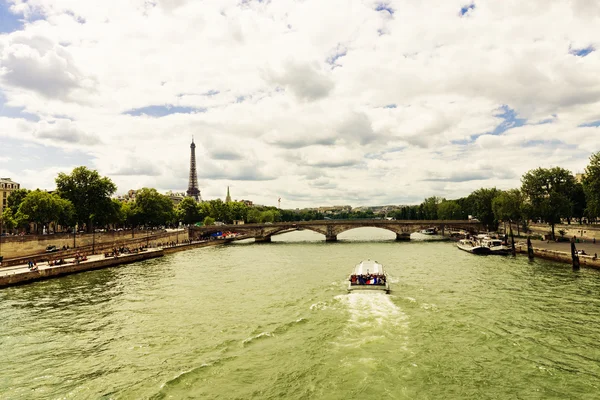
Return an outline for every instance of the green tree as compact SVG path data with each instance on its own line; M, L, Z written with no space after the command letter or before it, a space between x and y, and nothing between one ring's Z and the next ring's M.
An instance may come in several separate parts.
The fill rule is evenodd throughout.
M575 183L572 192L571 196L572 208L572 217L578 219L580 224L582 224L583 217L586 215L587 204L585 191L582 183ZM570 217L569 220L570 223Z
M26 189L17 189L9 193L6 206L12 209L12 214L15 215L18 211L19 206L30 191Z
M588 216L594 219L600 216L600 152L597 152L590 157L589 165L586 167L583 180L583 186L586 197L587 204L586 207Z
M140 223L149 226L155 226L166 225L172 222L176 218L172 201L168 197L157 192L156 189L150 188L141 188L136 194L134 209L135 219Z
M15 214L13 214L13 210L9 207L6 207L3 211L2 215L0 217L2 220L3 228L10 231L17 227L17 222ZM0 231L1 235L2 231Z
M92 171L83 166L74 169L71 174L60 173L56 178L57 192L63 198L72 202L75 207L75 219L82 227L85 223L89 233L92 228L91 219L92 214L96 216L96 222L104 222L104 217L105 213L112 209L110 196L116 191L116 186L109 178L100 176L96 170Z
M235 220L246 220L248 212L248 207L245 203L241 202L230 202L226 204L229 209L228 215L231 219L226 222L231 223Z
M76 224L75 212L75 208L73 204L68 200L56 196L56 200L58 209L58 213L57 217L56 222L64 228L68 227L72 227Z
M553 241L555 238L555 224L560 223L561 218L566 218L571 216L573 205L571 199L575 180L570 171L559 167L555 167L550 169L539 168L528 172L522 177L522 191L528 204L528 212L533 219L540 219L548 223L551 227Z
M437 215L439 219L444 220L459 220L463 218L463 214L462 210L460 206L457 201L451 200L447 200L443 199L438 206Z
M498 221L495 217L492 206L493 199L501 192L495 188L482 188L475 191L469 195L467 200L470 204L473 215L490 231L496 231L498 227Z
M422 207L423 219L428 220L434 220L438 219L437 213L438 207L439 202L440 203L441 199L435 196L431 196L433 197L426 198L421 205Z
M512 222L517 223L517 235L520 235L520 228L519 223L522 219L523 215L523 197L521 192L517 189L513 189L501 192L492 200L492 207L495 218L499 221L509 222L509 225L512 226Z
M252 208L248 211L247 216L247 222L250 223L257 223L261 222L260 220L261 216L261 212L256 208Z
M176 212L178 220L182 222L187 225L195 223L201 221L199 209L198 204L193 197L186 197L176 206Z
M72 207L72 204L56 195L38 189L27 194L19 207L18 218L23 219L36 223L37 227L37 232L40 233L43 227L47 227L51 222L58 221L62 215L67 215L69 211L63 209L66 207Z
M203 221L204 226L210 226L215 224L215 219L209 216L206 216Z

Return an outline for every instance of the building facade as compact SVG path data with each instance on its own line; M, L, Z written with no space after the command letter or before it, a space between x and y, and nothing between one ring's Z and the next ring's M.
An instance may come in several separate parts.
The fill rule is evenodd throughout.
M10 178L0 178L0 216L7 205L7 200L10 193L15 190L20 189L20 184L11 180Z

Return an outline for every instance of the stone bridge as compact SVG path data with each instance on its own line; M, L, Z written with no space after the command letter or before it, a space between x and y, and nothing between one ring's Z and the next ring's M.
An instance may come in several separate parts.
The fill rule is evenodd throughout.
M396 240L410 240L410 233L417 232L431 227L443 235L446 229L460 229L475 232L483 229L482 223L463 220L361 220L325 220L269 223L191 227L189 233L189 237L194 240L206 235L221 231L239 232L243 238L254 238L256 242L270 242L272 236L294 230L306 229L323 234L328 242L337 241L337 235L348 230L363 227L373 227L385 229L396 233Z

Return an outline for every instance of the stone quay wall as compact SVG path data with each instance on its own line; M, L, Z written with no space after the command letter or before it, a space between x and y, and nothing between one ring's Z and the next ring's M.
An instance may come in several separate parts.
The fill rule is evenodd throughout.
M572 264L572 257L570 253L541 248L539 247L533 247L535 257L547 260L560 262L570 264ZM600 259L594 257L590 255L579 255L580 267L587 267L596 269L600 269ZM527 256L527 245L516 245L515 248L517 252Z
M136 254L123 255L116 258L108 258L100 260L87 261L76 264L71 263L69 264L46 268L35 271L22 272L0 277L0 288L10 286L29 283L40 280L48 279L71 274L87 271L115 266L153 258L162 257L164 253L162 249L144 251Z
M96 253L116 247L127 246L139 246L147 243L183 242L188 240L188 229L172 232L158 230L140 231L136 230L132 231L105 232L90 234L77 234L75 240L76 251L72 253L73 245L73 234L32 235L20 236L10 236L2 237L1 252L5 262L11 259L35 256L54 256L52 257L70 256L78 251L90 253L93 246ZM60 249L64 246L70 247L68 252L45 253L46 247L52 245Z
M600 225L580 225L574 222L571 224L559 224L555 225L555 233L556 237L560 237L559 231L564 229L566 238L571 238L575 236L584 240L594 240L592 239L600 240ZM530 230L535 233L543 235L551 233L551 227L547 224L530 224ZM513 225L513 232L516 234L516 230Z

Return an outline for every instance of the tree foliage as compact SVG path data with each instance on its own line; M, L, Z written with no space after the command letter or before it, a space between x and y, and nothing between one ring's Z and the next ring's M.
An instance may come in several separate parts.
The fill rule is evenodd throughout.
M527 172L522 179L522 191L525 197L528 207L529 217L533 219L540 219L551 225L553 238L555 237L554 228L556 223L560 223L561 218L566 218L571 216L573 204L571 200L575 183L575 179L569 170L558 167L548 169L540 168Z
M43 227L47 227L51 222L55 222L63 224L67 224L73 221L74 215L74 209L73 204L69 201L61 198L57 195L48 193L39 189L28 193L21 203L18 211L16 215L17 221L21 220L26 220L37 224L38 233L40 233Z
M600 215L600 151L591 156L589 165L586 167L583 180L583 187L587 201L586 208L588 216L592 218L598 218Z
M200 209L197 203L194 198L190 197L185 197L177 206L175 211L178 220L185 224L193 224L202 220L200 217Z
M437 217L441 220L459 220L464 218L463 211L461 207L457 201L444 199L438 204Z
M60 173L56 179L57 191L60 196L72 202L75 208L75 220L82 226L86 224L89 232L91 229L91 216L95 215L95 223L103 224L108 222L105 216L113 210L110 197L116 190L116 186L109 178L100 176L97 171L87 169L84 165L74 169L71 174Z
M136 192L135 204L133 208L134 219L139 225L152 226L157 226L166 225L174 221L175 217L174 207L172 202L168 197L157 192L156 189L150 188L142 188Z
M493 231L497 230L498 226L498 221L494 214L492 205L494 198L501 192L495 188L482 188L475 191L468 196L467 201L470 205L473 213L476 217L488 230Z

